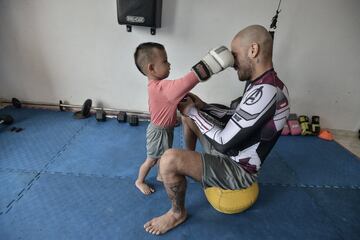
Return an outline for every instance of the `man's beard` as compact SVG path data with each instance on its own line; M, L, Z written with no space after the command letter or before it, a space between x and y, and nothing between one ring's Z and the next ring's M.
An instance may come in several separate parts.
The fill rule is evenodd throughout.
M253 63L249 60L251 59L247 57L245 63L240 66L237 72L239 80L242 81L252 80L251 79L253 71Z

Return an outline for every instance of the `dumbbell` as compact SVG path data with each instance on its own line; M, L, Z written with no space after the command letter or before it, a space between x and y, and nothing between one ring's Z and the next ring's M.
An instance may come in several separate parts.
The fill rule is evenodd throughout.
M100 122L102 122L106 121L106 118L116 118L119 123L125 122L129 121L130 126L134 126L138 125L138 116L136 115L132 115L128 117L126 112L122 111L121 111L116 115L107 114L103 109L99 109L101 110L96 110L96 120Z
M81 110L74 113L74 118L79 119L87 118L91 115L90 112L92 108L92 100L90 99L86 99L86 101L81 106L79 105L65 104L60 99L59 104L47 103L26 102L22 102L16 98L12 98L11 102L4 101L2 102L8 103L12 103L12 105L16 108L22 108L23 104L25 105L36 106L42 106L42 107L46 106L55 107L59 107L60 111L64 111L66 107L67 108L80 108Z
M0 126L1 124L8 125L12 124L14 120L12 116L8 115L4 115L0 116Z
M21 108L22 106L21 102L19 102L21 101L16 98L12 98L12 103L15 108Z
M2 103L8 103L12 104L16 108L21 108L23 105L47 107L59 107L60 111L64 111L67 108L78 108L82 110L74 113L74 118L78 118L80 119L89 117L91 114L91 110L100 110L98 114L98 120L102 122L104 118L103 115L104 115L101 111L118 112L120 112L116 115L109 115L105 112L105 116L111 118L116 118L120 122L127 122L131 125L134 126L138 125L139 119L140 118L148 119L148 112L120 110L113 108L104 108L92 107L92 100L87 98L83 105L64 104L64 102L60 100L58 104L48 103L25 102L21 102L20 100L13 97L11 101L2 101ZM130 116L133 116L130 120ZM129 115L126 114L129 113Z
M102 122L106 121L106 116L107 116L105 111L101 109L102 110L96 110L96 119L98 122Z
M139 119L137 115L130 115L128 119L128 121L129 125L134 126L138 126L139 124Z
M124 122L128 121L127 120L127 113L123 111L120 111L117 116L117 119L119 123Z
M91 113L92 100L91 99L87 99L82 106L81 111L78 111L73 114L73 117L76 119L82 119L90 117ZM67 105L63 104L62 104L61 100L59 103L60 108L61 112L63 109L61 108Z

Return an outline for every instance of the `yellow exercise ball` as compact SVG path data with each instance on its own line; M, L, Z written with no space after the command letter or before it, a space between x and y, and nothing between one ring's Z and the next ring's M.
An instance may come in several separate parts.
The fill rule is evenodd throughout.
M228 214L232 214L239 213L247 209L252 206L255 202L258 196L259 192L259 187L257 182L254 182L252 185L245 189L233 190L226 190L216 187L210 187L205 189L205 194L208 200L213 207L220 212Z

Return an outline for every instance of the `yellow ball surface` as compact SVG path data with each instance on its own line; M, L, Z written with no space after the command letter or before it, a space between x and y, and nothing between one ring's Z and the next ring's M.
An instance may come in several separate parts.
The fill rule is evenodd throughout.
M259 187L257 182L254 182L251 186L245 189L235 190L226 190L216 187L210 187L205 189L205 194L208 200L213 207L220 212L228 214L232 214L239 213L247 209L252 206L255 202L258 196L259 192Z

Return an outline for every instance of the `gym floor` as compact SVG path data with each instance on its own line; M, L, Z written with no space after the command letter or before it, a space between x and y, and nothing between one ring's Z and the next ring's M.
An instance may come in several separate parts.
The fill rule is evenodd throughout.
M150 219L168 210L170 205L162 185L155 180L156 170L151 171L148 181L156 188L156 192L149 196L143 196L134 186L138 169L145 157L145 132L148 122L141 122L139 126L132 127L125 123L120 124L114 119L109 119L105 122L97 122L94 117L78 120L72 119L72 113L56 111L6 107L0 110L0 114L11 114L16 121L10 126L0 126L0 200L0 239L158 239L143 230L143 224ZM240 214L228 215L217 212L208 203L199 184L189 179L186 200L189 217L185 223L159 238L162 239L360 239L360 159L335 141L326 141L315 137L287 136L280 138L262 168L259 179L260 193L257 202L248 210ZM181 126L175 129L174 147L179 148L183 147ZM23 128L21 132L10 131L12 127Z
M360 138L359 133L349 131L332 129L331 132L333 133L335 141L336 141L345 148L347 149L358 157L360 158Z

